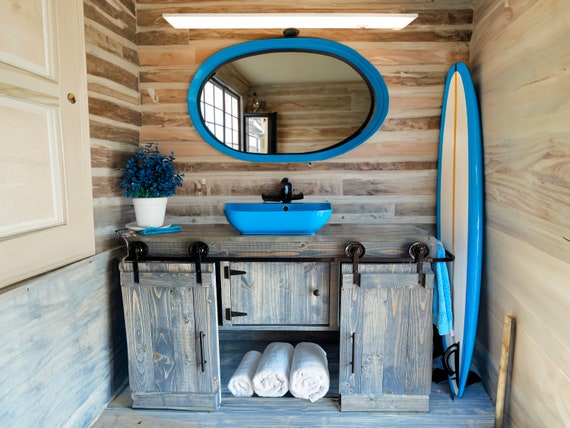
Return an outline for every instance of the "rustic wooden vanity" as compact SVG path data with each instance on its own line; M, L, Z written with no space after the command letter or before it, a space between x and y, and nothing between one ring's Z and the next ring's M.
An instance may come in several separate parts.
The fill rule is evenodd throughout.
M122 234L128 244L128 255L120 265L129 359L129 376L133 407L150 408L218 410L227 391L226 384L247 348L258 344L260 351L270 340L291 341L311 340L327 348L332 387L325 399L338 400L341 411L428 411L431 384L433 275L430 257L436 255L436 239L424 230L405 226L355 225L327 225L315 235L275 236L241 235L227 224L216 225L185 225L180 233L145 236L129 231Z

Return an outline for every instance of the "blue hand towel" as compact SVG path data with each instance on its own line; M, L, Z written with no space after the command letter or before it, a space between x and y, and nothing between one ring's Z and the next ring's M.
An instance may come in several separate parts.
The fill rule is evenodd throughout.
M433 321L437 328L440 335L443 336L449 333L453 330L453 321L451 297L451 289L448 271L446 262L435 262L435 272L437 283L434 290L433 311ZM445 249L442 243L438 241L436 258L443 258L446 256Z
M151 227L141 230L139 233L143 235L151 235L160 234L173 233L180 232L181 230L181 226L175 225L170 225L172 226L164 227Z

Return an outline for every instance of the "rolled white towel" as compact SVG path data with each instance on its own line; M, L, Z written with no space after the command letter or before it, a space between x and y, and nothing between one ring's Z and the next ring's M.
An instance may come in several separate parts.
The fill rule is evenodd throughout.
M291 344L282 342L272 342L265 349L258 365L257 370L253 378L253 384L255 393L262 397L280 397L284 395L288 392L290 366L294 348Z
M291 365L289 389L293 396L297 398L307 399L313 402L325 396L329 389L330 383L330 378L328 368L328 362L326 356L326 352L318 345L314 343L302 342L295 347Z
M228 388L235 397L250 397L254 394L253 383L253 379L262 355L259 351L251 350L245 354L231 378L228 384Z

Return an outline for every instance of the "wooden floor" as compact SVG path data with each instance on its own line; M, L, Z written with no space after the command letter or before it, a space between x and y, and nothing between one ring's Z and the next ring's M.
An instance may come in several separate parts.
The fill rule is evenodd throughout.
M222 381L222 404L219 412L132 409L129 389L127 388L110 404L92 428L146 427L159 428L200 427L248 428L263 427L311 427L389 427L416 426L445 428L458 427L494 427L494 406L480 382L468 387L463 398L451 400L447 383L432 383L432 393L430 397L430 409L428 413L345 412L339 412L338 396L338 364L334 365L339 351L323 342L329 356L329 368L331 375L331 388L326 397L313 403L288 396L280 398L234 398L228 391L227 382L238 364L245 349L259 349L261 352L266 344L260 342L256 344L239 341L221 341L220 353ZM240 350L235 348L238 342Z
M494 427L494 406L480 383L469 387L463 398L452 401L447 388L441 385L433 385L429 413L340 412L337 401L332 398L321 399L314 403L289 397L279 398L242 398L224 397L220 412L213 412L131 409L130 393L128 387L112 402L93 426L93 428L145 427L162 428L195 427L240 427L244 428L267 427L403 427L417 426L446 428L459 427Z

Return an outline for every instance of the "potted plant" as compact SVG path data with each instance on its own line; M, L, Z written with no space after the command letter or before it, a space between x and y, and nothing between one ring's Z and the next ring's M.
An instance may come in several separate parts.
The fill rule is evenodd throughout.
M176 193L177 187L182 186L183 174L175 171L173 167L174 153L167 155L160 154L157 143L148 143L128 160L120 178L119 187L125 197L132 198L134 207L137 226L142 227L163 227L168 197Z

